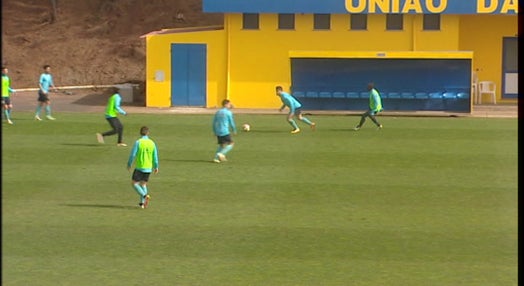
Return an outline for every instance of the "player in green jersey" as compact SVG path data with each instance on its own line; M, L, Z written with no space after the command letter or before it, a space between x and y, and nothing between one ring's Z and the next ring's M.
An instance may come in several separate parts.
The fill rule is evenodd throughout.
M369 117L376 125L380 130L384 127L377 120L375 116L376 115L383 110L381 99L379 92L374 88L374 84L369 82L368 86L369 94L369 109L361 115L361 119L359 123L354 129L356 131L360 129L365 122L366 121L366 117Z
M117 87L113 87L111 91L111 95L108 100L105 112L105 117L112 129L103 133L96 133L97 141L100 143L104 143L104 136L110 136L116 134L118 137L117 142L117 146L124 147L128 145L123 142L123 132L124 126L118 118L118 114L127 115L126 111L122 109L120 105L122 100Z
M132 175L132 185L134 189L138 194L140 198L139 207L141 208L145 208L149 205L150 196L148 193L147 182L149 181L149 177L152 172L156 174L159 170L159 162L157 146L154 141L149 138L149 128L145 126L140 128L140 133L141 137L134 144L128 159L127 167L130 172L134 161L135 165L135 168Z
M2 109L3 107L5 117L9 125L14 123L11 119L11 112L12 108L11 97L11 93L15 92L15 90L11 88L11 81L8 75L8 68L4 66L3 68L2 66Z

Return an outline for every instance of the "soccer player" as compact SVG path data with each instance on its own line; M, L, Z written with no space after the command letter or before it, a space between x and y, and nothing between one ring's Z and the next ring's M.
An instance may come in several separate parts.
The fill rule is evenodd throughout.
M44 72L40 76L39 83L38 100L37 98L38 103L35 116L35 120L41 121L40 114L42 107L44 107L46 114L46 118L50 120L55 120L55 118L51 116L51 102L49 98L49 90L51 86L56 92L57 89L53 82L53 78L51 74L51 69L50 65L43 65Z
M366 117L369 117L376 125L380 130L384 127L377 120L375 116L377 114L383 110L382 106L381 99L379 92L374 88L374 83L369 83L367 89L368 87L369 93L369 109L361 115L361 119L359 123L354 129L356 131L360 129L365 122L366 121Z
M216 112L213 121L213 131L217 138L218 145L213 162L218 163L225 161L227 161L226 154L231 151L234 145L234 141L232 139L230 131L232 130L235 135L237 132L233 114L231 111L232 105L230 101L226 99L221 102L223 107Z
M302 105L297 99L286 92L284 92L281 86L276 86L276 95L280 97L283 104L279 110L281 112L286 106L290 109L287 118L287 120L293 128L291 132L293 135L301 131L297 124L293 118L295 117L304 122L310 126L312 130L315 130L316 123L312 122L301 114L301 109Z
M157 147L154 141L149 138L149 128L143 125L140 129L140 133L141 137L134 144L128 159L127 168L130 171L135 160L135 168L132 175L132 185L134 189L140 197L139 208L147 208L150 200L150 196L148 193L147 183L152 172L157 174L159 170L159 160Z
M15 90L11 88L11 81L8 75L8 68L4 66L2 68L2 106L4 110L5 117L9 125L14 123L11 119L11 115L12 105L10 95L11 97L11 93L15 92Z
M96 133L98 143L104 143L104 136L108 136L118 134L117 146L124 147L128 145L123 142L123 125L118 118L118 114L127 115L126 111L122 109L120 105L122 100L120 94L118 93L119 89L114 86L111 91L111 95L108 100L105 112L105 117L112 129L103 133Z

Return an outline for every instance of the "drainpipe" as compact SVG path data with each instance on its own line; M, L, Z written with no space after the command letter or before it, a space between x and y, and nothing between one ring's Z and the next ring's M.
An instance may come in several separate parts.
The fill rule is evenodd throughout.
M231 39L230 31L231 27L230 26L230 19L231 15L226 13L225 15L226 29L226 33L227 41L226 46L227 44L226 50L227 48L226 57L227 57L226 72L227 77L226 80L226 99L230 100L230 81L231 83L230 74L230 69L231 65L230 61L231 55L230 47L231 45L230 41L231 43L230 37Z
M416 43L416 35L415 18L419 15L415 14L413 15L412 16L412 46L412 50L415 51L417 50Z

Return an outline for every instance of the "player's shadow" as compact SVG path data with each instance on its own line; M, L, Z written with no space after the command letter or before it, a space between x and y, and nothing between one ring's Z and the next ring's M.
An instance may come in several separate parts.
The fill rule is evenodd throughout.
M197 159L177 159L163 158L162 161L180 162L193 163L208 163L212 162L211 160Z
M130 206L126 205L126 206L121 205L117 205L99 204L64 204L65 206L72 207L77 207L96 208L101 208L120 209L138 209L138 207L136 206Z
M324 130L326 130L332 132L349 132L356 131L352 128L328 128Z
M17 121L35 121L35 119L33 118L11 118L14 123L16 124Z
M251 130L247 132L244 133L289 133L289 131L279 130Z
M104 146L104 144L96 143L63 143L60 145L71 146L76 146L93 147Z

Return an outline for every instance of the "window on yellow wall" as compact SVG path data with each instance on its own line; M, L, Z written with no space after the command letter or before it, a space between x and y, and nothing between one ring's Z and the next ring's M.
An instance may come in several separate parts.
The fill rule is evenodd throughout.
M259 14L255 13L243 13L242 17L243 23L243 29L255 29L255 30L259 29Z
M386 17L386 30L403 30L403 15L401 14L387 14Z
M278 29L283 30L291 30L295 29L295 15L293 14L278 14Z
M330 14L314 14L314 29L317 30L329 30L330 28Z
M351 14L350 17L350 29L353 30L367 30L367 14Z
M424 14L423 17L423 30L440 30L440 14Z

